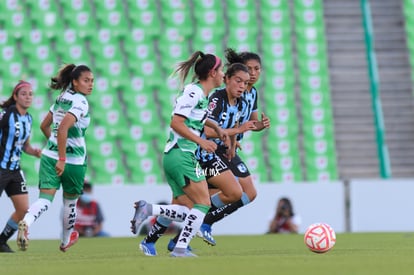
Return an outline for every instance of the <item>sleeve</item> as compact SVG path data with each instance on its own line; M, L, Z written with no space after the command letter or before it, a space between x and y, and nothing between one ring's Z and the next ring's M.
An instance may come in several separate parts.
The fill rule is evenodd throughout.
M223 109L222 99L218 96L217 95L213 95L209 100L209 107L208 105L209 113L209 118L217 122L220 122L220 117L222 113Z
M254 89L254 101L253 105L252 112L257 112L258 110L258 94L256 89Z
M190 116L191 112L194 108L198 102L200 97L200 93L194 89L190 87L186 87L181 95L177 98L175 107L174 108L173 114L177 114L186 117L186 118Z
M2 110L0 113L0 129L4 129L7 126L8 122L9 112L6 111L8 110Z
M84 117L88 114L89 108L88 102L87 101L85 97L79 95L79 96L75 98L75 102L72 106L68 111L69 113L73 114L76 118L76 119L78 122L80 118Z

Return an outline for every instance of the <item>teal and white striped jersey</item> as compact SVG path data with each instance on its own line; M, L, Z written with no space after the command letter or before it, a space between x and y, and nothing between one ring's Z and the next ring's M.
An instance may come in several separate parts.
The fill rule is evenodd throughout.
M61 93L49 110L53 116L52 132L45 148L43 149L42 154L55 159L58 159L57 132L60 124L67 112L73 114L76 118L76 122L68 131L66 150L66 163L80 165L85 164L86 158L85 132L90 123L89 106L87 99L83 94L75 92L69 89L62 93Z
M177 114L186 118L185 123L188 128L195 134L199 136L204 126L204 124L208 116L208 98L205 96L201 86L196 83L192 83L185 86L184 90L179 94L176 100L172 115ZM169 137L164 152L168 152L177 144L181 150L195 152L198 145L192 141L184 138L177 133L170 127L169 132Z

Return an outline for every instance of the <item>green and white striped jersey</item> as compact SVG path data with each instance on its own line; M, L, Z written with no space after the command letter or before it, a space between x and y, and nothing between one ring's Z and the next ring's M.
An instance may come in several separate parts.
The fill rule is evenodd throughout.
M201 131L203 130L204 124L208 116L208 98L205 96L201 86L197 83L192 83L185 86L183 91L179 95L176 100L172 115L177 114L186 118L185 123L188 128L195 134L199 136ZM194 152L197 148L198 145L192 141L186 139L181 136L170 127L169 132L169 137L164 152L168 152L177 144L181 150Z
M52 132L45 148L43 149L42 154L55 159L58 159L57 132L60 124L67 112L73 114L76 118L76 123L68 130L68 134L66 148L66 163L72 164L83 165L86 160L86 155L85 132L90 123L89 106L87 99L84 95L68 89L65 92L61 93L49 110L53 116Z

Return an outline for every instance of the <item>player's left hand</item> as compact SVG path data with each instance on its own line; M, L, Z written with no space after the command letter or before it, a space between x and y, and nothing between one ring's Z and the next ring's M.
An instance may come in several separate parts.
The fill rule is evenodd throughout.
M266 116L264 112L262 112L261 117L261 122L264 128L270 128L270 121L269 117Z
M58 176L61 176L63 174L65 167L65 161L61 160L58 160L55 167L56 172Z

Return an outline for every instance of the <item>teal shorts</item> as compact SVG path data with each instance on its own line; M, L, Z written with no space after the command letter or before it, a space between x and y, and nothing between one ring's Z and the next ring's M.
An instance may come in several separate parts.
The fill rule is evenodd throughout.
M177 148L172 148L168 153L164 153L163 160L163 166L167 181L171 188L174 198L184 194L183 188L188 185L190 181L197 182L204 181L205 177L201 167L199 163L196 159L195 154L191 152L182 151L181 149Z
M60 186L62 186L64 192L71 194L82 194L83 186L87 167L86 163L82 165L66 164L64 172L61 176L57 176L55 168L57 161L55 159L42 155L40 163L39 174L39 189L60 189Z

